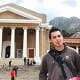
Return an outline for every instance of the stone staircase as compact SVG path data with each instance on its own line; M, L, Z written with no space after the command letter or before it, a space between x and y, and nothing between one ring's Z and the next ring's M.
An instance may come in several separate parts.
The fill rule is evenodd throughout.
M11 59L12 63L10 64L15 65L23 65L24 63L24 62L23 58L13 58L15 59L11 58L0 58L0 65L9 65L9 62Z

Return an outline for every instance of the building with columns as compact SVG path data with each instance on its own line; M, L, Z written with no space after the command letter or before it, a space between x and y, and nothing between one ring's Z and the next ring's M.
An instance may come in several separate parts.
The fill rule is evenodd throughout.
M48 37L49 26L46 22L46 15L38 13L22 7L18 5L12 3L8 4L7 4L0 6L0 58L22 58L26 57L27 58L31 58L35 60L38 65L40 62L40 57L45 53L49 46L49 42Z
M37 64L40 64L41 58L47 51L48 49L49 51L49 45L50 47L49 43L48 34L50 27L51 26L47 24L46 20L46 16L45 14L41 14L31 10L25 8L15 4L11 3L9 4L7 4L0 6L0 59L23 59L24 57L35 60ZM80 39L78 36L75 40L75 36L74 38L66 38L64 39L66 43L70 46L75 47L78 52L80 52ZM20 65L20 62L19 63Z

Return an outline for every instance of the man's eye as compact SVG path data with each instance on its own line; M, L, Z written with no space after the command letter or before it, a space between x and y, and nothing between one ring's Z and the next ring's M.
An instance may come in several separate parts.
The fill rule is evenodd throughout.
M53 36L53 38L56 38L56 36Z
M60 35L57 36L60 37Z
M53 40L54 39L58 37L61 37L61 35L57 35L59 36L53 36Z

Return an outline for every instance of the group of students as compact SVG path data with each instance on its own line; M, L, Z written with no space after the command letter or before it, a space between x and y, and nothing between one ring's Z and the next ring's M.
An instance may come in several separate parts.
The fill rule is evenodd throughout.
M24 65L28 64L27 65L29 66L30 65L36 64L36 62L34 60L26 59L26 57L24 57Z
M11 70L10 72L11 80L15 80L16 76L17 78L17 73L18 67L16 66L14 66L11 71L12 62L10 59L9 64L9 70ZM35 61L31 60L31 62L28 58L27 60L25 56L24 59L24 65L25 67L27 63L28 66L31 65L35 64Z

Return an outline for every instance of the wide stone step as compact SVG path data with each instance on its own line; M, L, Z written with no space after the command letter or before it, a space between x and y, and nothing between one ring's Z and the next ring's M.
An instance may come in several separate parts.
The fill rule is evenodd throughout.
M23 65L24 64L24 60L21 58L14 58L16 59L8 58L0 58L0 65L9 65L9 62L11 59L12 63L10 64L15 65Z

